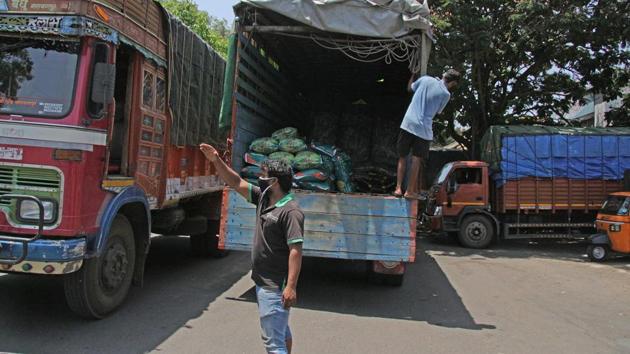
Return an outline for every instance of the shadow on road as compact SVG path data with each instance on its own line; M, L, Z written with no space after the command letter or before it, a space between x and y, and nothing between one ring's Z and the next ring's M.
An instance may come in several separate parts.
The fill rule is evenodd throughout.
M433 258L419 250L415 263L409 266L402 287L371 284L366 281L366 264L362 262L355 262L310 258L305 259L298 289L299 301L297 308L367 317L372 317L401 320L423 321L436 326L472 330L495 329L494 325L480 324L476 323L447 277ZM255 288L251 289L239 297L231 300L255 302Z
M119 311L100 321L84 321L71 313L64 300L62 278L15 275L0 275L0 351L31 353L142 353L153 349L192 319L200 316L213 301L249 271L249 255L236 253L222 259L200 259L189 256L188 238L168 238L158 237L154 238L147 266L144 288L133 288L127 302Z
M470 249L461 247L455 238L443 236L420 236L418 239L422 249L427 250L436 255L454 257L472 257L476 256L493 259L498 258L518 259L533 258L541 258L583 263L589 263L586 253L587 243L574 241L562 240L540 240L530 241L526 240L502 241L499 245L494 245L487 249ZM596 264L621 269L630 270L630 257L626 256L612 258L602 263Z

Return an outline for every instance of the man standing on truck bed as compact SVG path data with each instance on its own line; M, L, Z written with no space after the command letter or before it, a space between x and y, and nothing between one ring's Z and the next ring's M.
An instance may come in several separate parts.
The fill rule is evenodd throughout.
M292 352L292 335L288 325L290 307L296 303L297 297L296 289L302 261L302 246L304 238L304 215L290 193L292 184L293 172L289 165L282 161L267 160L262 165L263 176L259 178L259 187L254 186L244 180L220 158L215 148L206 144L201 144L200 148L206 157L216 168L219 175L226 183L249 201L257 206L256 227L252 250L252 278L255 283L263 340L268 353L281 354Z
M432 126L435 115L442 112L449 100L452 92L457 87L461 74L451 68L443 76L442 80L428 76L424 76L414 82L414 76L411 77L408 86L408 90L413 93L412 100L402 122L397 144L397 149L399 157L397 173L397 186L394 194L398 197L403 197L402 184L405 176L407 159L410 149L412 153L412 161L410 175L408 180L405 198L418 199L418 178L423 161L428 158L430 145L433 139L433 133Z

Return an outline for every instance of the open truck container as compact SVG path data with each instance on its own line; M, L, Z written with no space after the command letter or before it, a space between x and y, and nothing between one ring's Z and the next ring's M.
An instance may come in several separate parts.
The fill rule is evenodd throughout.
M232 139L231 154L233 168L238 171L243 167L243 156L254 139L270 135L274 130L289 126L296 127L308 140L337 145L351 155L354 167L377 163L393 172L398 158L395 151L398 129L410 98L406 90L411 68L417 73L425 68L430 43L426 34L429 29L427 8L415 1L393 1L383 6L375 6L365 0L316 4L311 1L243 1L234 8L237 16L236 32L228 65L226 83L234 81L224 97L222 124L230 127ZM305 215L304 256L368 261L373 274L385 274L386 279L399 284L402 280L406 263L415 261L417 207L418 203L386 195L307 192L297 190L294 194ZM227 190L224 195L219 247L235 250L251 250L255 221L255 208L233 191ZM367 56L357 55L356 51L372 52ZM398 62L392 54L400 55Z
M446 164L436 179L429 194L429 199L423 211L423 226L434 233L457 233L461 243L468 247L483 248L499 237L506 239L583 239L595 232L595 222L596 214L610 193L622 190L625 171L630 170L630 128L585 128L530 126L492 126L481 141L482 161L459 161Z

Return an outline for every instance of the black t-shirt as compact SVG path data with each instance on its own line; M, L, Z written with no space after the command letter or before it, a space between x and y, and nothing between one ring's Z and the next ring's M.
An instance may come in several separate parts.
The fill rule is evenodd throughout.
M304 215L295 201L292 194L288 194L274 205L269 207L267 197L261 200L261 189L250 184L248 201L257 206L256 226L252 250L252 278L257 285L263 287L274 287L282 289L286 283L288 273L289 245L304 242Z

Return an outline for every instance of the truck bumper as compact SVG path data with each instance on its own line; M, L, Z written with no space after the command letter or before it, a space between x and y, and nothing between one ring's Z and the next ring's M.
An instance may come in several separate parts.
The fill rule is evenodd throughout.
M24 273L35 274L66 274L74 272L81 268L86 252L86 238L75 238L73 239L41 239L28 243L28 250L26 258L19 263L13 265L9 264L0 264L0 272ZM22 244L18 242L0 240L0 260L9 261L19 259L23 253Z

